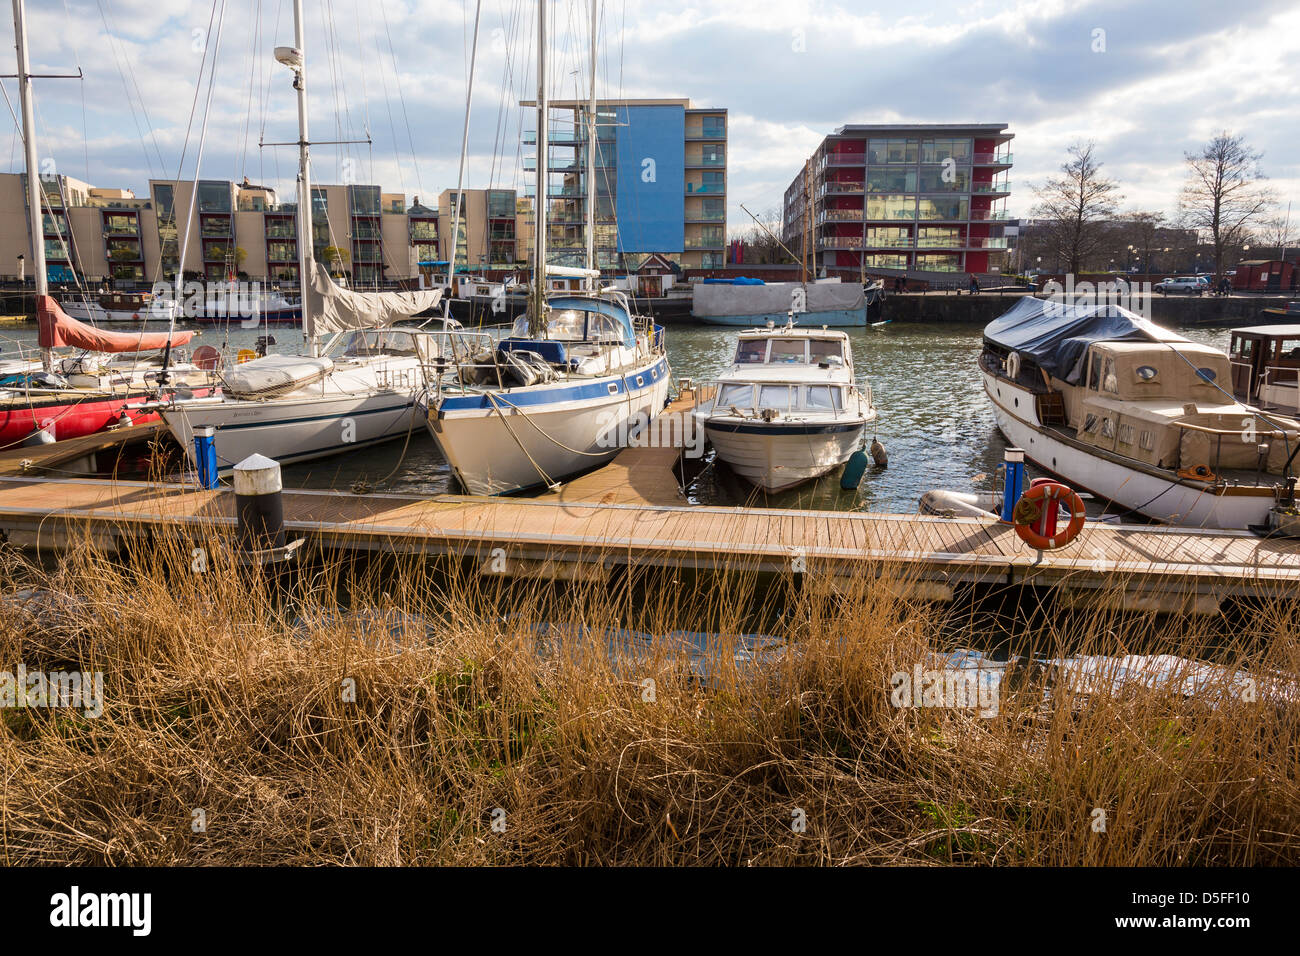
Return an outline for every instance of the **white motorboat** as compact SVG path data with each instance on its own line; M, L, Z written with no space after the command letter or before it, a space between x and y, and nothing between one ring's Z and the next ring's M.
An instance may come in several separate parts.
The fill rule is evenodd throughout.
M171 321L179 316L177 304L173 299L157 296L147 292L131 293L119 293L88 294L75 298L66 298L60 304L66 314L77 320L93 324L118 323L132 323L139 324L145 321Z
M827 329L798 328L792 325L782 328L752 329L740 333L733 365L702 392L706 396L694 412L719 458L745 479L768 491L777 492L821 476L842 465L865 444L868 426L877 419L869 384L855 384L850 343L845 333Z
M1115 305L1026 298L986 328L979 370L1000 431L1037 466L1123 512L1186 526L1231 529L1266 526L1275 503L1292 496L1300 437L1300 420L1240 402L1233 395L1233 370L1227 356L1214 348L1194 343Z

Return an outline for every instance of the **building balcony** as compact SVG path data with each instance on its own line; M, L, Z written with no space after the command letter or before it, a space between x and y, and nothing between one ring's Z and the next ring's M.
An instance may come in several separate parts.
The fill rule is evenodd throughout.
M721 184L695 184L687 182L686 185L686 195L693 195L706 194L712 196L718 196L725 195L725 186Z
M1008 218L1008 213L1004 210L971 210L969 214L969 219L973 221L978 221L1001 220Z
M848 155L844 155L828 154L825 158L825 165L831 167L861 167L866 165L866 159L864 154Z
M970 237L966 242L967 248L978 249L1005 249L1009 248L1008 239L1004 237Z
M266 237L272 239L296 239L297 232L295 228L276 225L268 225L266 232Z
M1012 154L1010 152L1002 154L988 153L975 153L972 158L973 165L990 166L1008 166L1012 165Z
M726 160L725 156L720 157L700 156L695 157L689 157L685 160L684 167L687 169L707 169L722 168L726 166Z
M970 190L973 194L996 195L1009 195L1010 191L1010 181L1006 181L998 183L973 183Z
M911 236L904 237L866 237L863 241L863 248L870 249L913 249L913 241Z
M865 184L861 182L827 180L823 185L821 189L821 195L832 194L861 194L864 192Z
M684 249L689 250L696 249L713 250L725 248L725 240L723 236L713 237L699 237L689 236L684 238Z
M688 223L717 223L726 221L725 212L712 213L686 211L684 221Z
M861 222L864 218L864 211L861 209L834 209L821 212L818 216L818 222L836 221Z
M724 128L713 130L694 130L688 129L685 134L685 140L689 142L725 142L726 138L726 130Z
M828 237L819 237L817 243L819 249L850 249L859 250L865 248L865 240L858 236L832 236Z

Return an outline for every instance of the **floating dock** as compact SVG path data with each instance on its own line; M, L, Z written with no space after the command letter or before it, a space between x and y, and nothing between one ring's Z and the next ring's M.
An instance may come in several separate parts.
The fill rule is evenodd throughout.
M1038 553L995 517L957 517L703 506L687 504L681 485L682 453L696 441L690 414L696 398L688 389L661 414L646 446L624 449L609 465L566 483L558 491L533 499L441 495L430 497L292 490L282 493L286 532L324 549L462 558L477 561L482 573L531 578L598 579L619 566L842 576L876 575L916 597L945 601L964 585L1047 586L1069 603L1098 597L1130 609L1213 613L1224 599L1300 593L1300 540L1264 539L1249 533L1089 522L1078 538L1063 550ZM119 453L126 444L158 437L158 425L143 425L65 442L0 452L0 534L14 546L56 551L91 540L110 550L130 539L180 531L196 539L235 530L236 502L230 490L203 491L181 484L61 477L73 462Z

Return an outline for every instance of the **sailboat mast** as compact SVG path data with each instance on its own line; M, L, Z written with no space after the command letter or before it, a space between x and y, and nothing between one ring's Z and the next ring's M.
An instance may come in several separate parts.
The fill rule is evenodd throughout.
M545 329L547 217L547 192L549 156L549 138L548 133L549 103L547 91L546 53L547 49L546 8L547 0L539 0L538 7L537 155L536 172L535 255L533 291L534 307L530 322L530 334L539 334Z
M597 106L596 89L597 59L598 0L591 0L590 45L590 92L588 112L588 120L586 212L586 267L589 272L596 270L595 231L596 218ZM594 289L599 286L596 277L588 276L587 283L589 288Z
M297 240L303 335L312 355L318 355L319 347L314 328L314 319L310 312L308 291L311 284L314 259L312 202L309 167L309 145L305 58L305 37L302 0L294 0L294 31L297 62L294 66L294 87L296 91L299 129L298 236Z
M460 224L464 199L463 179L467 157L469 124L470 124L473 82L481 8L481 2L476 4L476 8L469 68L465 113L456 192L454 197L451 218L452 228L449 259L448 288L444 303L444 316L450 316L450 301L452 297ZM488 249L490 254L491 244L489 227ZM468 234L467 236L467 258L468 256Z
M13 13L17 54L17 72L24 144L29 224L36 295L48 295L48 279L44 245L43 213L42 209L43 197L39 178L34 129L34 112L30 73L24 0L13 0ZM43 365L47 371L52 370L53 351L44 347L41 351Z

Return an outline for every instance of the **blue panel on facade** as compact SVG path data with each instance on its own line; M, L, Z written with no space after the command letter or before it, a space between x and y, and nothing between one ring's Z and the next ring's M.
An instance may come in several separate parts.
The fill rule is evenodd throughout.
M618 250L629 253L678 253L684 247L685 137L685 111L681 105L618 107L616 111L616 207L618 222Z

